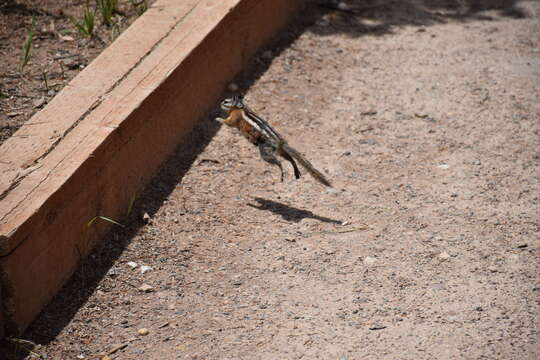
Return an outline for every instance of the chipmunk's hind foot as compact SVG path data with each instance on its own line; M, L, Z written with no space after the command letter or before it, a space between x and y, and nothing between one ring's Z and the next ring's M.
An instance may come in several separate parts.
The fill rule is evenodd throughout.
M291 163L292 166L294 171L294 175L296 179L299 179L301 176L301 174L297 165L293 157L288 154L287 152L283 151L281 152L281 156Z

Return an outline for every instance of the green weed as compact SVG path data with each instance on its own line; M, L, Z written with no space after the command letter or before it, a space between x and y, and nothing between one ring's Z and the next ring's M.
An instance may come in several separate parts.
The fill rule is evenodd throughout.
M118 11L118 0L96 0L97 6L102 16L103 20L103 22L108 26L112 26L115 22L114 14Z
M82 21L79 22L73 18L71 18L72 23L80 34L85 37L92 38L95 36L95 12L91 11L87 2L87 5L84 12Z
M34 35L35 27L35 19L36 18L32 17L31 27L28 32L25 42L23 44L21 53L20 66L20 71L22 72L29 61L31 57L31 52Z

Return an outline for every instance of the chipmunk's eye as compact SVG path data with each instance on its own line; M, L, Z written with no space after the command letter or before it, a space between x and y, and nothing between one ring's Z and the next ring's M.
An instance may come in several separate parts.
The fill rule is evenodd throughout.
M227 110L231 108L231 104L230 99L226 99L222 101L221 104L220 103L222 109Z

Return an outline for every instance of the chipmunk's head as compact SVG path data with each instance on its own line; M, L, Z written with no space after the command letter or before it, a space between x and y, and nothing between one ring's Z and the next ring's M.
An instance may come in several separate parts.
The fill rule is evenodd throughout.
M235 95L230 98L228 98L224 99L221 103L221 108L226 111L230 111L230 110L235 108L239 109L243 109L245 106L243 101L243 97L238 95Z

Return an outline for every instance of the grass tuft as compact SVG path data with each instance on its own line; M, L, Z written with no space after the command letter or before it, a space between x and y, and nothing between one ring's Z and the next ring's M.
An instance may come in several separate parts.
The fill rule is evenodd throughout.
M82 21L78 21L71 17L71 21L79 33L82 37L93 38L95 35L95 12L91 11L87 2L87 5L84 12Z
M21 54L20 67L20 71L22 72L29 61L31 57L31 52L34 35L35 29L35 19L33 16L32 19L31 26L29 30L25 41L23 44Z
M96 0L97 6L102 16L103 22L108 26L112 26L115 22L115 14L118 10L118 0Z

